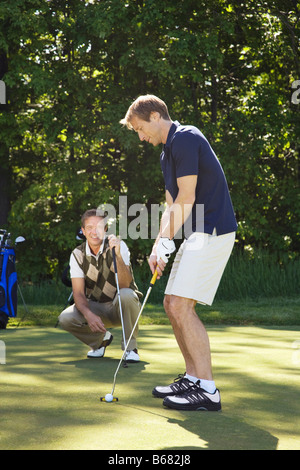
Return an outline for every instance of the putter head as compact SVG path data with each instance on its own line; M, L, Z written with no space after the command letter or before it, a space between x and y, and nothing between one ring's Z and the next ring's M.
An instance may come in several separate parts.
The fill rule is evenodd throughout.
M107 402L105 398L105 395L104 397L100 397L100 401L103 402L107 403L118 402L118 398L117 397L113 397L113 400L111 402Z

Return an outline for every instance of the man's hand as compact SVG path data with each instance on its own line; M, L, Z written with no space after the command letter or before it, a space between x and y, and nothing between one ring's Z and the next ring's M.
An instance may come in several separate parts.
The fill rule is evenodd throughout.
M96 333L98 332L105 333L106 331L106 329L100 317L91 312L85 314L85 318L87 321L90 328L92 332Z
M74 301L77 308L85 318L92 332L106 333L106 329L100 317L99 317L92 312L89 307L88 301L85 295L85 283L84 278L72 278L72 286Z
M176 249L174 241L167 238L160 238L158 243L154 246L151 254L148 260L148 262L153 275L156 269L158 273L158 280L162 275L164 270L170 256Z
M160 259L166 263L167 263L171 255L176 249L176 247L174 241L169 239L165 237L161 237L158 242L157 246L156 247L156 252L158 260Z
M151 254L148 260L148 263L151 271L153 275L156 269L158 274L157 279L158 279L162 276L164 269L166 265L162 260L158 260L157 256L155 253L155 249L154 249Z
M116 259L118 274L119 285L120 289L123 288L129 288L132 281L132 275L129 266L124 263L121 252L121 240L115 235L112 234L108 236L109 244L111 251L114 247L115 249Z
M110 249L115 248L116 255L119 256L120 254L120 244L121 242L119 238L115 235L112 234L108 236L109 244Z

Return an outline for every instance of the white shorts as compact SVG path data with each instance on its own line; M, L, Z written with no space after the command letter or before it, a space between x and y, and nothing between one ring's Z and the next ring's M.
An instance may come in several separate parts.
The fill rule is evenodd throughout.
M215 295L228 260L233 249L235 238L235 232L217 236L215 229L212 235L198 232L194 233L186 240L181 245L175 257L168 281L165 292L166 295L175 295L181 297L192 299L203 304L212 305Z

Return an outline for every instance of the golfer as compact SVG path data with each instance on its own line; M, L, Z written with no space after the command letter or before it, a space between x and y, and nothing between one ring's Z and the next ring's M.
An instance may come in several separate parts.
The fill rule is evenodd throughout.
M112 252L112 248L115 248L121 304L125 337L125 342L129 338L138 315L140 308L139 298L140 294L135 284L130 263L130 254L126 244L114 235L106 236L107 227L105 217L98 214L96 209L85 211L81 220L81 229L87 240L72 252L70 259L70 273L72 284L74 303L62 312L59 317L59 325L92 349L86 355L90 358L99 358L103 357L107 346L111 343L113 336L106 328L118 326L122 324L118 299ZM137 346L138 325L133 334L125 356L126 362L140 362ZM125 350L123 338L121 346Z
M174 382L166 386L156 386L153 390L153 395L164 399L163 404L169 408L188 410L206 410L217 411L221 409L220 391L216 387L212 372L210 345L206 329L196 314L195 307L196 303L211 305L227 262L233 249L237 225L225 176L219 161L205 136L195 126L185 125L171 120L166 104L156 96L144 95L135 100L120 123L137 132L141 141L145 141L155 146L163 144L160 162L165 182L166 208L161 220L160 230L149 258L149 263L152 273L156 270L160 277L171 254L175 249L173 238L184 229L183 235L185 238L175 257L165 291L164 308L170 320L177 341L185 362L185 374L177 377Z

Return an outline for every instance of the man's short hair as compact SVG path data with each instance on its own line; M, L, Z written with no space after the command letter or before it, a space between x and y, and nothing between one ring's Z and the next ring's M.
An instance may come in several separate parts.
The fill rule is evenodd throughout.
M85 222L88 218L96 216L97 217L106 218L107 216L107 212L100 209L87 209L81 217L81 227L85 228Z
M136 116L141 119L148 122L150 121L150 116L152 112L158 112L163 120L170 120L170 118L167 106L164 101L154 95L147 94L139 97L130 105L124 119L119 122L124 125L129 129L132 129L131 121L134 116Z

